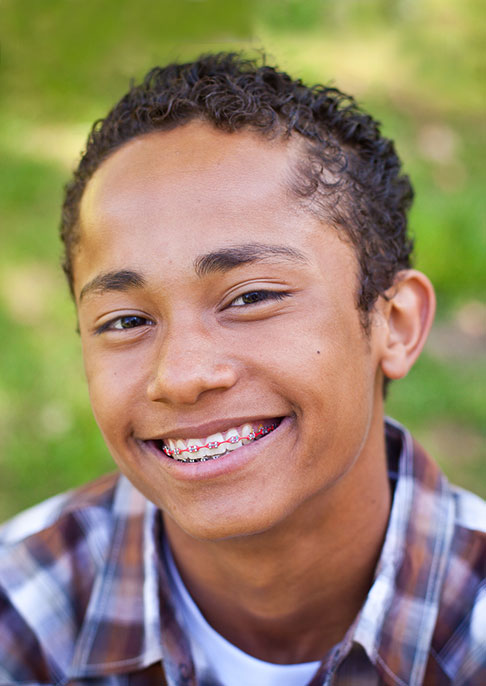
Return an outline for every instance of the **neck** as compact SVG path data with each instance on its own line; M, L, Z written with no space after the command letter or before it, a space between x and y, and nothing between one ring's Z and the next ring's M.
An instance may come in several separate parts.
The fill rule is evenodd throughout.
M378 456L368 451L361 454L352 469L327 491L304 503L288 518L270 530L254 535L219 541L198 540L188 535L170 518L165 517L165 524L172 551L183 580L203 614L216 631L244 651L262 660L284 664L319 660L342 638L360 610L369 590L386 531L391 499L387 475L384 441L382 437Z

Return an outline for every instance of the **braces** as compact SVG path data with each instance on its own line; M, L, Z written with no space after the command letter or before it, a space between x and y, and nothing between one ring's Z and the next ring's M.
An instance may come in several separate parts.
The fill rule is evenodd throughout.
M277 424L272 424L268 426L260 426L257 432L251 432L246 436L233 435L222 441L212 441L202 446L194 445L188 446L186 450L182 450L178 448L172 450L165 445L162 449L165 454L169 457L173 457L175 455L179 455L183 452L196 453L203 448L214 449L226 443L234 444L243 439L253 440L269 433L277 427Z

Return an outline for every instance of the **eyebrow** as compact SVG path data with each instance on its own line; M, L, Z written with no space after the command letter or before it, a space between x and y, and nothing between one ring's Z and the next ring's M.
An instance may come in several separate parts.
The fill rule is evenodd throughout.
M98 293L100 294L111 291L125 291L134 288L139 288L145 285L145 280L141 274L130 270L120 270L99 274L86 284L81 290L79 298L80 302L88 293Z
M296 249L288 246L256 243L233 246L199 256L194 260L193 264L196 275L202 277L217 272L225 272L242 265L257 262L272 260L307 263L308 259L304 254ZM135 288L140 288L146 285L146 281L140 273L130 270L118 270L97 275L82 288L79 297L79 302L89 294L94 293L101 294L112 291L125 291Z
M296 249L283 245L263 244L256 243L254 244L248 244L232 246L200 256L194 260L194 267L196 274L200 277L216 272L225 272L241 265L256 262L261 262L269 260L287 261L304 263L308 262L307 257L301 252Z

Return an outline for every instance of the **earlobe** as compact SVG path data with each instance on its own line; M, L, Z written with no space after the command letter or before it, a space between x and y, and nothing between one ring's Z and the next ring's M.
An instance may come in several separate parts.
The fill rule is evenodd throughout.
M382 370L385 376L391 379L399 379L406 375L418 357L425 343L432 324L435 312L435 295L433 287L429 279L422 273L416 270L411 269L402 271L397 275L394 285L387 293L388 298L385 308L387 327L387 337L381 361Z

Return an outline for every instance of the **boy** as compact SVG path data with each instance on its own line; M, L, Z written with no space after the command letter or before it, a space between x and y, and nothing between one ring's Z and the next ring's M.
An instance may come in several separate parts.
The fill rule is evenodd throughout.
M413 196L391 142L381 137L376 123L336 89L310 88L269 67L223 53L153 71L93 129L84 157L67 189L62 220L66 275L76 302L87 377L95 417L121 473L42 504L4 526L0 559L0 683L217 685L480 684L486 679L485 505L473 495L452 488L404 428L383 418L385 384L406 374L421 351L434 315L434 293L428 278L411 267L405 217Z

